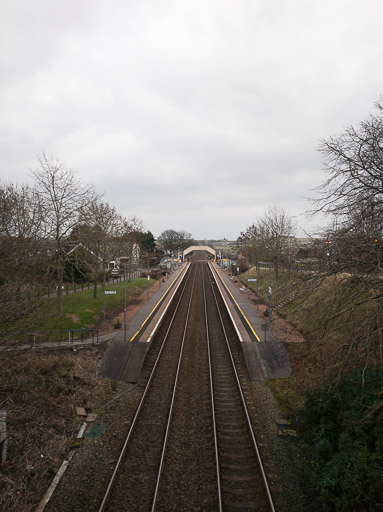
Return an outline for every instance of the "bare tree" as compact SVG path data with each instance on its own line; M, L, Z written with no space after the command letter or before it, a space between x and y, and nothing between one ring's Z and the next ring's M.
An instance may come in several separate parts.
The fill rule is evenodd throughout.
M33 294L29 297L32 288L41 285L46 277L47 259L47 254L42 240L43 208L39 197L34 190L26 186L16 186L12 184L1 184L0 189L0 322L4 328L7 324L11 325L17 319L32 311L38 304L37 295Z
M161 234L158 238L158 240L164 248L171 256L175 255L178 249L182 250L189 246L192 242L193 236L192 234L186 231L176 231L172 229L168 229L161 233Z
M324 166L329 176L320 187L320 197L317 201L317 210L336 215L339 219L344 214L348 216L350 209L357 208L362 203L373 201L376 207L381 207L383 196L383 106L382 102L377 102L376 107L377 111L372 114L356 128L352 126L346 129L343 134L323 140L319 149L324 158Z
M249 264L256 265L259 260L261 259L260 254L261 253L260 242L257 225L254 224L246 228L246 230L241 233L237 240L236 245L238 250L244 253Z
M267 211L264 216L251 226L247 228L245 232L241 233L237 243L247 256L256 263L262 259L273 263L277 286L278 287L279 272L281 263L288 260L290 247L290 238L295 234L295 224L283 208L271 207Z
M178 232L172 229L168 229L168 230L163 231L159 237L158 236L158 240L161 244L166 252L167 252L171 257L175 251L176 251L179 238Z
M76 173L72 170L67 168L61 160L53 157L49 158L43 153L39 160L40 166L33 173L35 180L35 187L40 199L40 203L44 211L44 219L43 228L46 241L51 246L52 264L52 269L55 273L58 285L57 304L58 315L62 315L62 292L63 274L66 257L66 251L65 246L67 238L72 230L81 222L85 211L97 198L93 186L81 182Z
M80 267L86 267L87 262L91 264L91 272L94 282L94 298L97 298L97 284L100 280L105 291L107 273L109 263L113 260L117 260L130 264L133 260L135 255L138 251L137 247L142 235L142 223L138 218L134 217L127 219L120 214L109 203L98 200L91 203L84 216L84 223L76 229L75 238L77 242L82 244L86 249L85 256L82 261L78 263ZM88 257L90 253L93 257Z
M116 257L122 251L123 243L123 238L126 228L126 221L117 211L114 207L110 206L109 203L98 200L90 203L86 211L85 216L87 223L91 228L89 232L89 237L85 242L95 255L94 284L94 297L97 298L97 277L101 272L103 289L105 292L106 282L106 272L108 267L108 263Z
M73 229L68 239L67 248L67 259L64 274L64 280L70 279L76 282L95 281L97 286L97 281L102 281L101 274L101 268L100 259L97 254L97 247L96 243L97 237L97 226L94 227L86 223L84 218L84 221Z
M180 250L184 250L185 249L192 244L193 240L193 236L191 233L184 230L180 230L182 231L178 231L179 240L178 242L178 246Z
M146 252L146 249L142 243L144 234L143 233L143 226L142 221L135 216L133 216L129 219L125 219L123 224L122 235L121 261L124 265L124 270L125 274L128 266L128 278L130 281L130 277L133 263L137 263L140 258L140 253L143 248Z
M320 339L340 338L340 342L334 345L331 366L341 368L353 361L364 361L366 365L382 359L383 347L383 282L382 277L383 257L383 105L379 101L374 112L356 127L351 126L341 134L322 141L320 151L324 157L324 164L328 176L319 189L320 197L316 201L316 212L325 212L329 219L329 226L322 232L323 248L319 259L320 267L317 273L304 277L319 284L327 291L316 311L322 311L321 320L322 330Z
M295 232L295 225L284 209L275 207L270 207L264 216L258 221L258 231L260 240L264 250L264 255L267 260L273 262L277 286L278 288L279 271L281 263L288 260L290 247L290 238Z
M161 233L161 234L158 238L158 240L161 244L165 250L171 256L175 255L178 249L182 247L183 248L188 239L192 238L191 234L184 231L179 232L172 229L168 229Z

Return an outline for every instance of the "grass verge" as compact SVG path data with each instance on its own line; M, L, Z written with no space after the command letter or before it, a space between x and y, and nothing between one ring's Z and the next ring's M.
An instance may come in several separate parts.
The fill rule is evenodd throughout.
M110 319L113 315L124 307L125 293L125 283L121 282L107 285L106 291L116 291L116 295L104 295L101 287L97 291L97 299L93 297L93 289L85 290L67 294L63 296L62 300L63 310L62 316L57 316L57 297L43 298L39 307L32 316L20 319L12 325L12 332L32 331L43 331L67 329L98 328L104 320L104 307L106 319ZM153 284L154 280L145 278L136 278L126 283L126 294L127 302L141 293L144 289ZM0 326L0 330L7 330L8 326Z

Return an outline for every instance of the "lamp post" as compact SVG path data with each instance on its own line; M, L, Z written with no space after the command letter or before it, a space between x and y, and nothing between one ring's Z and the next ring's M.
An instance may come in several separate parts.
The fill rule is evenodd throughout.
M247 258L247 268L248 266L247 273L247 278L248 276L247 283L247 297L249 301L249 280L250 276L249 269L249 258Z
M126 286L126 262L124 265L124 341L126 341L127 329L127 305Z
M148 275L148 281L150 280L149 263L149 252L148 255L147 263ZM147 301L149 301L149 284L147 287Z
M288 236L288 263L289 271L291 271L291 252L290 245L291 237L291 233L289 233ZM291 219L293 219L297 218L297 216L292 216Z

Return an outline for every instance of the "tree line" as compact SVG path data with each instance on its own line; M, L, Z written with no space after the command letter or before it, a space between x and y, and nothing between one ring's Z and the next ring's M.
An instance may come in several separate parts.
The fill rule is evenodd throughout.
M320 141L319 151L323 157L326 178L317 190L317 198L312 200L310 215L324 214L328 224L317 233L319 249L316 253L315 272L300 273L299 280L311 285L312 289L317 289L321 283L331 283L331 300L321 304L324 338L343 323L358 319L352 340L347 340L336 348L335 359L340 369L347 366L356 353L367 363L374 361L383 353L383 317L383 102L379 101L370 115L358 125L349 127L341 134ZM243 231L238 238L237 245L249 262L254 265L261 260L273 263L277 282L281 267L291 262L293 241L296 230L295 224L282 207L272 207L259 219Z
M371 114L357 125L348 127L340 134L321 140L318 150L322 155L326 178L317 190L317 198L312 200L311 215L324 214L327 223L317 234L320 249L315 256L315 267L289 276L289 287L307 291L283 311L288 315L299 309L304 310L311 323L315 320L315 337L307 338L308 360L314 361L321 381L307 388L303 395L301 404L295 412L295 422L299 441L307 458L307 473L312 510L344 511L357 510L381 510L383 506L383 453L381 439L383 432L383 233L383 100L379 100ZM252 265L262 260L272 262L277 278L281 267L291 260L290 241L295 232L295 225L283 208L274 207L240 234L236 244Z
M323 212L328 219L328 225L322 230L321 237L326 247L319 262L318 271L304 277L317 289L321 286L327 290L327 297L315 306L321 313L322 336L312 342L313 350L327 357L319 359L323 372L322 384L306 391L302 406L297 415L298 435L309 461L314 500L318 505L318 510L338 511L363 510L381 510L383 506L383 452L381 440L383 432L383 246L383 104L381 99L370 114L356 126L350 126L344 132L321 141L319 149L323 157L326 178L318 189L318 197L313 203L312 213Z
M185 230L177 231L172 229L164 230L158 238L158 241L162 246L167 253L171 256L176 256L179 252L184 250L189 246L193 244L193 235Z
M367 365L382 362L383 321L383 201L383 104L378 101L373 112L357 126L351 126L341 134L321 141L319 150L322 154L327 178L318 189L319 197L313 203L313 213L323 212L329 220L321 235L326 245L326 252L321 262L320 271L312 278L321 281L331 281L333 289L333 299L324 312L324 331L328 332L346 322L353 325L353 336L337 347L334 360L340 369L348 366L355 358Z
M296 226L292 218L286 212L284 208L274 206L269 208L263 216L243 231L237 239L237 247L245 255L249 265L256 265L261 261L271 262L274 269L277 287L278 287L279 271L282 264L287 264L291 262L292 240L296 232Z
M4 183L0 185L0 301L1 306L0 321L2 325L11 325L14 319L28 314L37 304L37 300L29 300L35 289L51 283L57 284L57 311L60 316L62 312L62 295L63 281L76 271L94 282L94 296L97 296L97 283L101 280L105 289L106 276L105 271L109 261L119 255L124 255L127 263L132 262L136 245L149 251L154 250L154 236L149 232L144 232L142 222L134 216L128 219L122 215L96 192L93 185L82 182L75 171L69 168L59 159L42 155L39 159L39 165L32 173L35 182L32 186Z

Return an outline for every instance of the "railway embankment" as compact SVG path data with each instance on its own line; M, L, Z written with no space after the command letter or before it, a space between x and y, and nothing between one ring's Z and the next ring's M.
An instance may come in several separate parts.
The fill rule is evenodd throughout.
M307 484L312 497L312 510L380 510L383 506L383 460L379 437L383 431L382 401L383 369L381 350L383 317L378 283L381 277L355 275L343 272L332 275L324 274L296 275L278 291L276 304L281 305L273 313L273 329L277 330L279 325L293 326L296 336L287 335L283 343L289 356L292 373L288 379L276 379L268 382L282 410L294 419L300 445L304 451L307 464ZM299 292L294 292L295 282ZM262 298L267 304L267 296Z

